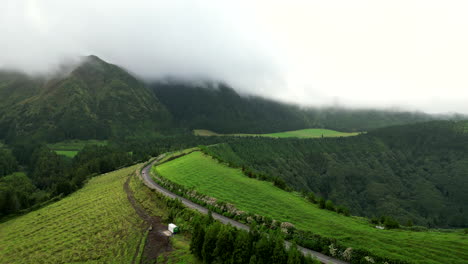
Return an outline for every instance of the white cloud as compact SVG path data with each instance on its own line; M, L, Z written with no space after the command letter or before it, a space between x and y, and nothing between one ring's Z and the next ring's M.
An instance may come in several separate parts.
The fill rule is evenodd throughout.
M456 111L468 113L468 48L468 16L468 3L464 1L416 1L412 0L380 1L235 1L93 1L89 0L73 1L19 1L7 0L0 9L0 30L2 37L0 44L0 65L36 72L52 69L65 57L90 54L95 54L111 62L121 65L142 76L151 79L169 75L187 78L200 77L223 80L243 91L305 104L324 105L336 102L351 106L380 107L398 106L432 112Z

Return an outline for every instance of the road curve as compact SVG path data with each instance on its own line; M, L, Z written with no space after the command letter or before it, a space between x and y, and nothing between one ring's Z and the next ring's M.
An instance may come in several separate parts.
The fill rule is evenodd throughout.
M196 210L204 214L208 214L208 209L187 199L177 195L164 188L156 183L151 177L150 171L151 167L165 157L165 154L162 154L142 169L141 177L145 185L151 189L153 189L163 194L168 197L175 199L179 199L184 205L188 207ZM348 264L348 262L342 261L325 255L319 252L314 251L303 247L298 246L298 249L305 255L311 255L316 257L320 261L324 263L341 264ZM212 215L214 219L218 220L224 224L229 224L243 230L249 231L249 227L246 225L231 219L219 214L212 212ZM288 247L292 244L286 240L285 243L286 247Z

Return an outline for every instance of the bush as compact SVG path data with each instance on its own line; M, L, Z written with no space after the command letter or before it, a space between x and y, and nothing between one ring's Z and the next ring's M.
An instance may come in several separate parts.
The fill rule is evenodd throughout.
M376 217L372 217L370 220L371 223L377 225L380 223L380 222L379 218Z
M312 203L316 203L316 201L317 203L316 198L313 192L308 192L310 193L307 193L306 197L308 201Z
M399 228L399 223L397 221L390 217L387 217L384 222L384 224L385 228L390 229Z
M319 208L324 209L326 205L324 204L326 204L325 199L321 198L318 199Z
M335 211L335 207L332 201L331 200L327 200L325 204L325 208L328 210L333 211Z

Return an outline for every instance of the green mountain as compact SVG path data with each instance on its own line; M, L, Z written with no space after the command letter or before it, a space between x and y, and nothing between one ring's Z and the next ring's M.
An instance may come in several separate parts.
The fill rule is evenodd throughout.
M169 82L152 83L150 86L161 101L170 111L180 126L192 129L207 129L219 133L266 133L287 131L308 128L325 128L348 132L363 131L393 125L406 124L437 119L444 119L448 117L427 115L423 113L374 110L353 110L335 107L321 108L302 108L296 105L282 103L256 96L241 96L231 88L222 84L208 83L204 85L199 85Z
M4 72L0 74L0 137L10 140L24 137L45 139L49 141L58 141L66 139L101 139L130 134L160 131L170 126L170 115L166 109L148 89L145 85L120 67L105 62L95 56L87 56L80 65L64 76L47 78L43 77L30 77L19 73L9 72Z

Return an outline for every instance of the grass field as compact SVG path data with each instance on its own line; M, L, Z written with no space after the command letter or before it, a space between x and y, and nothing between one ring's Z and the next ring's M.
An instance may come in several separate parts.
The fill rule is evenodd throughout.
M332 137L341 137L354 136L360 134L359 132L347 133L349 132L342 132L326 129L305 129L275 133L263 134L244 134L240 133L236 134L219 134L215 132L208 130L198 129L194 130L194 134L198 136L259 136L263 137L284 138L288 138L292 137L301 138L309 138Z
M413 261L417 263L465 263L468 258L468 236L463 234L461 230L450 232L438 232L434 231L422 232L399 230L380 230L371 226L366 219L358 217L346 217L330 211L320 209L316 206L306 201L296 193L289 193L275 187L270 183L249 178L243 175L240 169L235 169L227 167L200 152L194 152L186 156L176 159L153 168L162 176L176 183L189 187L193 187L198 191L206 195L234 204L238 209L271 217L277 220L290 222L295 224L297 228L314 232L324 236L336 238L344 244L356 248L364 248L382 256Z
M92 178L82 189L81 189L62 200L38 210L0 224L0 263L130 263L143 234L141 227L142 222L128 201L123 189L123 185L128 176L136 170L136 166L134 166Z
M66 141L50 144L48 144L48 147L56 152L57 154L66 156L72 158L81 150L87 145L97 145L104 146L108 144L108 142L104 140L103 141L97 140L69 140L71 141Z

